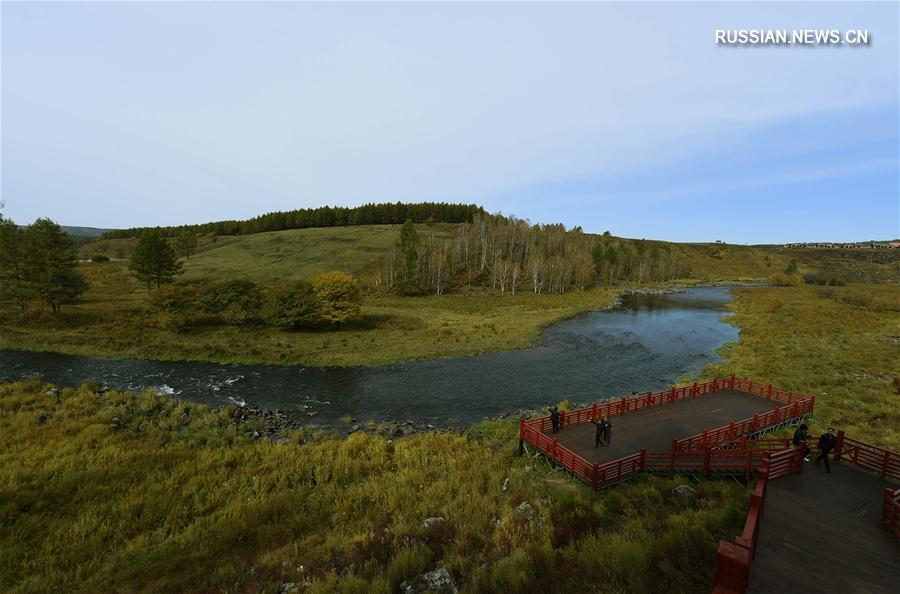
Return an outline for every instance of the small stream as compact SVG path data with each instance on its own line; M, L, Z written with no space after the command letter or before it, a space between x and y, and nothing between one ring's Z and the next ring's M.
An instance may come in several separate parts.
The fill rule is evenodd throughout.
M566 399L578 403L667 387L679 377L718 360L715 350L724 343L738 339L738 329L722 321L725 306L732 298L727 287L699 287L668 295L626 294L619 308L584 314L549 327L534 346L525 349L438 360L368 367L294 367L109 359L0 349L0 381L36 376L56 385L76 386L91 379L99 379L112 388L137 392L149 389L184 400L215 405L240 404L267 409L281 409L316 424L343 427L342 416L362 420L406 420L437 425L463 427L491 416L539 407Z

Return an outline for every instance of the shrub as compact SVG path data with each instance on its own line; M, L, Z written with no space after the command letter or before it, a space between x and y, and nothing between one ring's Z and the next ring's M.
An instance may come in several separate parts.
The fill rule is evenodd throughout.
M102 254L95 254L91 259L92 262L97 263L105 263L110 261L110 258Z
M772 286L789 286L793 287L800 286L801 282L801 278L795 274L779 273L774 274L769 281Z
M182 331L204 319L201 301L201 288L192 284L172 284L159 287L151 291L147 304L149 311L158 325L163 328Z
M359 317L363 300L361 287L352 276L338 272L328 272L315 277L312 282L312 288L319 302L320 314L324 321L338 325L349 320Z
M319 302L311 285L303 280L290 284L278 286L270 291L265 314L265 318L268 323L277 326L287 328L296 328L311 327L321 322Z
M803 275L803 279L806 284L812 284L822 286L842 286L846 285L846 280L840 273L833 271L819 271L815 272L808 272Z
M258 284L248 280L229 280L210 286L203 291L202 301L204 310L208 313L220 316L221 320L227 324L238 325L257 323L261 321L264 302L264 291Z

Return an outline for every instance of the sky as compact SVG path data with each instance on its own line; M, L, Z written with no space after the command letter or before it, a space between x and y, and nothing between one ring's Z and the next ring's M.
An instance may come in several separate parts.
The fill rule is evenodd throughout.
M4 215L22 224L47 216L62 224L115 228L241 219L276 210L389 201L444 201L482 204L489 211L627 237L743 243L888 239L900 236L900 16L897 3L406 3L1 3L0 8L0 190ZM715 45L715 28L868 29L869 46L813 47L783 46L728 47Z

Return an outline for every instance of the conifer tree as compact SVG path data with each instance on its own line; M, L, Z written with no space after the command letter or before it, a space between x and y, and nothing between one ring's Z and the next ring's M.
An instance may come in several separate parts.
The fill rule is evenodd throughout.
M26 306L29 296L25 283L22 258L23 250L23 232L12 220L5 218L0 212L0 299L5 303L14 303L22 309Z
M154 283L158 288L163 284L171 283L175 277L183 272L181 263L177 258L176 253L158 229L149 229L142 232L132 253L129 269L133 271L139 280L146 283L149 291Z
M198 242L198 238L196 230L191 227L184 227L179 230L176 241L177 248L180 255L188 259L196 250Z
M58 225L49 219L38 219L23 233L22 274L24 288L29 297L42 299L52 306L53 312L59 312L62 304L77 303L87 287L87 283L83 277L73 269L77 266L77 254L71 239Z

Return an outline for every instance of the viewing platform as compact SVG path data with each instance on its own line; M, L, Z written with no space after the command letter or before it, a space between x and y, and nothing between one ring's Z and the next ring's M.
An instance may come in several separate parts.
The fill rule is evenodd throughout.
M529 445L594 488L604 488L638 472L682 472L708 475L712 472L743 473L746 477L760 466L762 450L784 446L758 440L766 433L788 425L799 424L813 412L814 398L733 376L661 391L617 399L560 414L560 433L552 433L552 423L548 416L520 421L520 452ZM612 446L595 447L596 421L607 416L613 423ZM740 449L747 454L742 458L736 457L733 445L724 453L721 443L737 439L754 441L753 449Z

